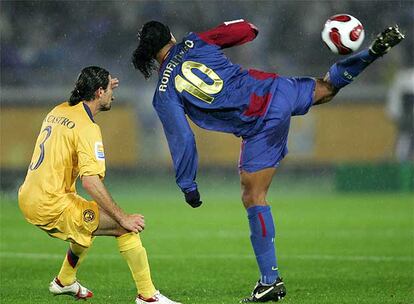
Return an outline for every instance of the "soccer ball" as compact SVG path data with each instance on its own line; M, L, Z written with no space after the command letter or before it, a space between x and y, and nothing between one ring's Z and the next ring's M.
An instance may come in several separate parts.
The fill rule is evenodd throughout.
M365 35L363 26L361 22L356 18L350 15L344 14L339 14L331 17L327 20L324 26L322 33L322 38L325 43L332 52L343 55L349 54L357 50L361 45L364 39Z

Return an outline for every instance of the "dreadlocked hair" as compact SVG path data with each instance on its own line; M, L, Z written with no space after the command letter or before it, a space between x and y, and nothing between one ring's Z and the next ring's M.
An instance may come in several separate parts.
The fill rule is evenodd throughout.
M74 88L71 94L69 101L69 105L73 106L84 100L88 101L93 99L96 91L101 87L105 89L108 87L109 81L109 72L101 67L94 66L90 66L83 69L79 75Z
M157 63L155 59L157 54L171 39L171 34L169 28L165 25L157 21L150 21L145 23L141 30L139 31L138 36L139 40L139 44L133 53L132 58L132 62L135 68L139 70L144 76L147 79L151 77L153 71L157 69Z

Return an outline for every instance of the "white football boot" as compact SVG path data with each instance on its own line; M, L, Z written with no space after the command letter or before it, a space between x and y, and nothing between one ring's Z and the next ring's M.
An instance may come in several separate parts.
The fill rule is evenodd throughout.
M87 300L85 299L93 297L93 293L90 290L83 286L77 281L76 281L72 284L67 286L63 286L60 282L57 277L52 280L49 286L49 291L54 295L69 295L74 297L77 299L82 299Z
M145 298L140 295L138 295L135 301L136 304L157 303L162 304L181 304L183 303L173 301L168 298L160 293L159 291L156 291L155 295L150 298Z

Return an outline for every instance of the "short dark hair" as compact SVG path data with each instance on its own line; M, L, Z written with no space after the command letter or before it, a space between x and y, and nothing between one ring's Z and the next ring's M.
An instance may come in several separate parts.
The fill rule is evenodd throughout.
M139 31L138 36L139 40L139 44L133 54L132 58L132 62L135 68L141 71L141 72L147 80L151 76L153 71L157 69L157 66L155 58L157 54L171 39L171 35L169 27L157 21L150 21L145 23L141 30Z
M69 105L72 106L77 104L81 101L85 100L86 101L92 100L97 89L101 87L107 89L109 82L109 72L103 68L96 66L90 66L83 69L79 75L74 88L71 94L69 101Z

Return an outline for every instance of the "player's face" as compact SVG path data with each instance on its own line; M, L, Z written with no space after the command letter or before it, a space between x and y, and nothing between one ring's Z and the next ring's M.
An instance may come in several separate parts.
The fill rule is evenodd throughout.
M100 111L109 111L111 108L111 104L114 99L113 95L112 84L112 79L110 75L109 76L109 80L107 88L104 91L103 95L101 96L100 103Z

